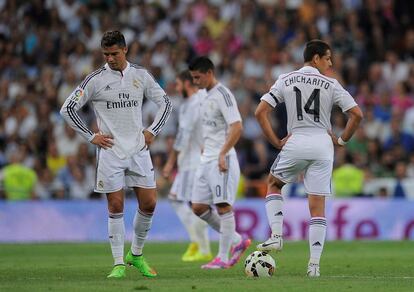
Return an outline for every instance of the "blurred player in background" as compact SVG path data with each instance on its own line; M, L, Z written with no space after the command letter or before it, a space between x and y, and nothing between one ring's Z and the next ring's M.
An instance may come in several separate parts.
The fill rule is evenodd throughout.
M319 264L324 245L326 233L325 202L325 196L331 195L331 182L334 152L334 145L344 146L354 133L362 119L363 114L351 95L334 79L323 76L332 65L330 45L317 39L307 43L304 52L304 67L296 71L281 75L272 87L269 92L262 96L261 101L256 110L256 117L265 135L271 144L281 150L270 170L266 200L266 212L272 232L271 237L265 242L256 247L263 251L281 250L283 246L282 232L283 220L283 198L281 194L282 187L287 183L295 182L299 173L304 172L304 184L308 199L311 218L309 228L310 259L308 264L307 275L311 277L316 277L320 275ZM269 118L271 112L278 104L285 102L288 118L288 135L281 140L273 132ZM330 119L332 108L335 104L347 113L349 118L342 135L338 138L332 133Z
M104 33L101 42L101 49L106 62L105 66L87 76L83 82L79 85L67 99L61 109L61 114L71 127L87 140L97 146L97 169L95 191L107 194L109 217L108 223L109 239L114 260L114 267L108 278L125 278L124 247L125 230L123 217L124 201L124 183L128 187L132 187L136 195L139 207L134 217L133 226L134 233L131 248L125 259L127 264L135 266L145 277L156 277L156 273L146 262L142 255L142 251L147 234L151 227L153 214L156 203L156 187L153 167L148 147L152 142L155 136L161 131L171 112L171 103L164 91L145 68L129 63L126 59L127 49L124 36L118 31L111 31ZM142 104L144 96L155 102L159 108L156 116L150 127L144 129L142 125ZM88 128L76 112L89 101L93 107L97 118L98 132L94 133Z
M176 91L181 94L185 100L179 109L178 130L173 148L163 169L163 175L168 179L177 161L178 172L175 177L169 196L171 204L180 220L188 232L191 242L187 250L182 257L182 261L208 261L212 258L208 236L207 223L194 214L190 206L192 188L194 183L195 172L200 162L200 158L202 150L202 134L200 114L199 115L201 103L207 95L204 89L200 90L193 82L190 72L187 70L180 73L176 79Z
M200 113L202 121L203 143L203 152L201 158L201 163L196 172L191 202L194 213L209 224L213 229L220 233L219 240L219 251L217 257L207 264L201 267L205 269L220 269L230 267L237 263L240 257L250 244L250 239L243 239L236 231L236 224L232 206L234 203L240 175L240 170L234 146L237 142L242 132L241 117L234 97L230 90L216 80L212 61L206 57L198 57L190 64L189 68L195 84L201 88L207 90L207 94L202 104ZM212 203L216 206L218 213L210 207ZM229 251L232 256L229 258Z

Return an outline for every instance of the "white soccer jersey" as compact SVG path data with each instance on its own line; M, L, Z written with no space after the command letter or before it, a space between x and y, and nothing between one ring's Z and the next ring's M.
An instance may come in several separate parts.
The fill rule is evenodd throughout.
M291 133L299 132L308 133L320 132L320 129L327 131L331 129L330 117L333 105L338 105L344 112L357 105L353 98L339 83L336 79L326 77L319 72L316 68L309 66L305 66L299 70L281 75L272 87L269 92L262 96L261 100L267 101L273 108L279 103L285 102L288 116L287 131Z
M237 105L235 98L228 88L219 83L207 92L207 96L202 104L201 110L201 114L203 133L204 149L200 161L205 162L218 159L220 151L226 140L229 125L236 122L241 121L241 117ZM229 152L229 154L236 154L233 147Z
M262 96L261 100L265 101L274 107L279 103L285 102L286 106L288 119L287 128L288 132L292 134L282 150L289 159L302 159L333 160L333 146L331 138L327 131L331 129L330 117L333 105L338 105L344 112L357 105L352 97L335 79L324 76L314 67L306 66L299 70L281 75L272 87L269 92Z
M178 130L174 147L175 150L179 152L177 163L179 170L195 169L199 165L203 142L202 139L202 131L200 113L201 104L205 98L207 94L205 90L200 90L184 101L179 110L178 125Z
M142 105L144 97L148 98L153 101L158 105L159 109L153 123L146 129L156 136L165 124L172 110L171 103L167 95L146 69L134 64L127 63L127 67L121 72L110 69L107 64L100 69L95 71L87 76L84 81L80 84L66 100L61 109L61 114L72 128L89 141L93 140L94 135L81 119L77 112L86 102L90 101L94 109L97 120L97 124L100 132L112 135L114 139L114 145L111 150L121 159L130 157L141 150L145 147L145 140L142 132L144 129L142 125Z

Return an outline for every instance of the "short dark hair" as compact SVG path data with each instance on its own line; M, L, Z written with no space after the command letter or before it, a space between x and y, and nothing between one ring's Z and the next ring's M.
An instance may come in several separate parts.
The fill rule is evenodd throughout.
M328 50L331 50L330 46L325 42L321 40L315 39L306 43L306 44L303 55L304 57L304 62L309 62L312 60L313 56L317 54L321 57L325 55Z
M201 56L196 58L190 63L189 68L190 71L198 71L202 73L206 73L208 70L212 70L214 72L215 67L213 63L209 58L205 56Z
M119 31L115 30L116 31L108 31L103 34L101 41L101 48L107 48L116 45L123 48L126 47L126 43L124 35Z
M189 81L191 84L192 85L194 86L195 84L193 83L193 79L189 70L185 70L181 72L180 72L177 77L183 82L185 81Z

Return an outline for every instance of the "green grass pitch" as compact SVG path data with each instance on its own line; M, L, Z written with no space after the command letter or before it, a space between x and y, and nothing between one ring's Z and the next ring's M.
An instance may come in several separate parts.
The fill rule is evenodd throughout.
M127 278L119 280L109 280L105 278L111 269L112 259L108 243L71 244L65 243L41 244L0 244L0 291L170 291L302 291L414 291L414 243L409 241L397 242L360 242L327 242L321 263L321 277L317 279L309 279L305 277L308 254L308 242L285 242L284 251L278 254L273 254L277 266L275 275L271 278L250 279L244 275L244 260L248 253L254 250L254 243L235 267L227 270L200 270L200 263L182 263L180 258L187 245L183 243L158 243L148 242L144 250L147 260L157 271L159 275L156 279L143 278L133 267L127 267ZM213 243L213 251L217 251L217 243Z

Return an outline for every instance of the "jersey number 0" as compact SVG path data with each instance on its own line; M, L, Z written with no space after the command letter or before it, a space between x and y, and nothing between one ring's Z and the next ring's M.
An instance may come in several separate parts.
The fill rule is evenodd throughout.
M312 93L306 103L304 107L305 112L308 114L314 115L314 121L319 123L320 119L320 89L314 89ZM302 94L300 89L295 86L294 85L294 90L296 94L296 102L297 114L297 118L299 121L303 120L302 101ZM313 108L311 108L311 107L313 103Z

